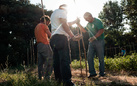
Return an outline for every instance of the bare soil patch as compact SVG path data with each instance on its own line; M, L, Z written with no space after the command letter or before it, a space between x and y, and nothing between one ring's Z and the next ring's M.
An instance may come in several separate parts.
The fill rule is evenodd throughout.
M118 85L122 86L120 85L124 86L122 85L127 86L131 86L135 85L137 86L137 77L136 72L121 71L117 72L119 71L106 71L106 75L103 77L101 77L98 75L95 77L91 78L87 78L85 69L82 70L82 74L81 75L81 70L79 69L72 69L72 81L77 84L81 86L95 86L93 85L97 86L95 85L102 86L107 86L105 85L109 86L113 86L111 85L116 86L116 85L118 86ZM98 72L96 73L98 74ZM89 76L89 73L88 74Z

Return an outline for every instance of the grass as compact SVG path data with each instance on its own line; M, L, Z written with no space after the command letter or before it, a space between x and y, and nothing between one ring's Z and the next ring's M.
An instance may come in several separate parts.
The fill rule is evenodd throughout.
M23 72L17 72L13 71L16 73L8 73L12 70L8 71L4 71L0 73L0 79L1 81L0 86L58 86L57 82L53 80L45 80L47 81L43 80L38 80L37 76L33 75L30 71L30 73L26 73L22 71Z
M123 57L107 58L105 56L105 68L107 71L107 75L105 78L101 78L97 76L97 77L90 79L85 78L85 69L86 67L84 58L81 62L81 67L80 65L80 61L76 60L73 60L71 64L72 66L72 79L76 86L101 86L116 86L114 85L121 86L126 86L137 85L137 82L135 82L137 78L136 79L137 73L134 71L137 71L137 54L135 53L131 54L133 55L128 55ZM54 78L54 77L50 80L38 80L37 73L37 66L30 68L26 68L25 66L21 66L21 70L20 68L16 69L11 69L7 67L5 70L1 70L0 75L0 86L63 86L63 84L59 85L57 83ZM95 58L95 69L98 70L99 62L98 63L98 58ZM82 66L82 70L83 76L80 75L80 69ZM22 68L23 67L25 68Z

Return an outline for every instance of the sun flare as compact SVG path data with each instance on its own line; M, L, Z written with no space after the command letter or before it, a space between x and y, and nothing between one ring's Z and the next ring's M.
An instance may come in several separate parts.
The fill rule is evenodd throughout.
M67 4L68 6L67 10L68 8L68 22L71 21L75 20L78 16L79 17L81 21L80 21L82 25L82 26L86 26L87 22L84 20L83 16L85 12L91 12L94 17L98 17L98 14L95 13L98 13L98 9L101 9L97 6L100 5L99 1L97 0L93 1L89 0L61 0L60 4Z
M84 6L82 5L86 2L83 2L83 0L79 0L77 3L76 0L75 1L74 3L74 0L70 0L67 2L68 8L68 21L72 21L76 19L77 17L80 18L81 22L82 25L86 25L87 22L84 20L83 16L86 11ZM72 26L77 26L75 25L74 25Z

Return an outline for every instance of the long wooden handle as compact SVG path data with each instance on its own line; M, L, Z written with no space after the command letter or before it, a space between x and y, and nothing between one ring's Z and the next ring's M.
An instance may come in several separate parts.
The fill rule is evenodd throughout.
M86 51L85 46L83 38L83 35L82 37L82 41L84 52L85 60L86 72L86 77L87 75L87 64ZM82 35L82 31L80 30L81 35Z
M45 14L44 11L43 0L41 0L42 10L43 16L43 18ZM44 17L44 22L46 25L46 21Z

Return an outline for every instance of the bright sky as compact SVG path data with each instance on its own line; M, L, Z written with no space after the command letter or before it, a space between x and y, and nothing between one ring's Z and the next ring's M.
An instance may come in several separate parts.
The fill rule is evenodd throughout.
M58 8L61 4L67 4L68 6L68 21L72 21L76 19L76 17L80 17L81 23L81 24L85 26L87 22L85 22L85 20L83 18L83 14L86 12L90 12L93 16L94 17L98 18L98 14L99 14L101 10L102 12L103 7L106 2L111 1L109 0L43 0L43 4L45 7L45 9L49 10L53 10L53 11ZM40 3L41 5L41 0L30 0L31 5L32 4L36 4ZM113 1L118 1L119 4L120 2L120 0L110 0ZM76 3L73 2L75 1Z

